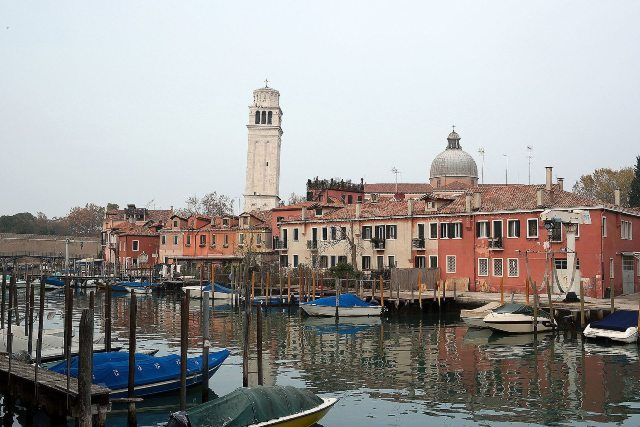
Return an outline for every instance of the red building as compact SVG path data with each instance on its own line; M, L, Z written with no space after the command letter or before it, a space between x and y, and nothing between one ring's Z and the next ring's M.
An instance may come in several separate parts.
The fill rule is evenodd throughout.
M124 270L128 271L138 269L148 269L153 267L159 263L159 234L156 227L144 225L129 224L123 225L114 232L117 237L117 256L120 270Z

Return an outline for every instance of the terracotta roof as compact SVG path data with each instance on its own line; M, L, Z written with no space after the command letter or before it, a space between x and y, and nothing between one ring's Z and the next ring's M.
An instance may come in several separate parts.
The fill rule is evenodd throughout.
M470 184L459 181L453 181L435 190L435 191L442 190L465 190L470 188Z
M399 193L408 193L412 194L419 193L428 193L434 191L431 185L427 183L398 183L396 192L396 183L374 183L372 184L365 184L365 193L388 193L392 194Z
M116 232L119 235L150 236L155 236L159 234L154 230L145 225L138 225L127 223L128 225L118 229Z
M360 204L360 218L388 217L395 216L407 216L409 201L405 200L398 201L392 200L385 200L380 202L370 203L364 203ZM356 205L348 205L345 207L316 219L329 220L334 220L353 219L356 215ZM413 200L413 214L421 214L425 212L425 201Z

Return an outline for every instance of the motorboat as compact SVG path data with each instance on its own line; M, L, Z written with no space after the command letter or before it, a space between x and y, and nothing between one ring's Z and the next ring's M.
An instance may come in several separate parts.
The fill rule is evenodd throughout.
M171 414L167 427L185 427L209 425L214 426L237 426L260 427L274 426L283 427L306 427L314 425L325 416L338 399L330 397L326 398L320 397L305 389L300 389L290 386L260 386L249 388L239 388L228 394L212 401L198 405L186 411Z
M136 370L135 375L135 396L148 396L173 391L180 389L180 355L174 354L163 356L158 356L141 353L135 353ZM97 353L93 355L93 383L110 389L110 397L126 397L128 390L128 377L129 353L125 351L117 352ZM187 386L198 385L202 383L202 356L187 358ZM209 378L216 372L230 353L226 348L209 354L208 369ZM62 374L67 374L66 361L62 361L48 368L50 370ZM70 376L77 377L78 373L78 356L71 358Z
M484 324L488 327L495 330L507 333L530 333L534 332L534 308L528 305L508 303L498 307L485 316L483 319ZM548 313L538 309L537 322L537 332L544 332L552 330L555 326Z
M210 292L210 298L221 300L232 300L235 294L233 290L218 283L214 283L213 289L209 282L203 282L203 286L197 285L191 285L185 286L181 288L183 292L189 291L190 298L197 299L201 299L204 292Z
M592 322L588 325L583 332L585 337L594 339L599 338L625 343L630 343L638 341L638 311L626 310L616 310L601 320Z
M112 291L117 292L124 292L131 293L132 291L137 294L150 294L154 285L154 284L147 282L141 282L123 281L115 284L111 286Z
M338 317L371 316L381 316L383 309L381 305L370 303L361 299L356 294L341 294L338 299L334 296L326 297L306 302L300 303L300 307L308 316L335 316L337 307Z
M486 326L483 320L490 312L502 305L498 302L491 302L475 309L465 309L461 310L460 316L463 321L470 327L477 328L485 328Z

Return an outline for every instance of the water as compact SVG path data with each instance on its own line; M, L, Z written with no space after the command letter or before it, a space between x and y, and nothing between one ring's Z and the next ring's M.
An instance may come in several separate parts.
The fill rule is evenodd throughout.
M322 426L425 425L473 426L478 425L640 425L640 378L638 346L606 346L584 342L569 334L543 334L534 342L533 336L508 336L491 334L488 330L470 330L460 322L458 313L420 313L416 311L393 313L383 319L342 320L338 326L333 319L300 318L298 310L268 309L264 317L264 383L307 387L320 395L340 397L339 401L322 421ZM138 348L158 348L160 354L179 353L180 303L175 296L138 296ZM242 316L216 303L212 316L212 341L215 348L227 347L232 354L209 382L213 394L221 396L242 385ZM178 394L146 399L138 407L139 425L162 425L169 413L178 409L179 398ZM128 332L128 298L113 296L113 329L126 344ZM197 354L201 345L199 300L190 304L189 344L191 353ZM49 325L62 324L63 295L47 294ZM106 422L111 426L126 425L126 406L115 405ZM79 319L80 309L88 305L88 298L80 293L75 300L75 324ZM102 330L103 305L102 294L96 300L96 322ZM200 389L188 393L189 406L199 403ZM18 409L16 424L23 424L25 412ZM251 343L255 346L255 322L252 326ZM257 384L257 375L251 373L250 385ZM252 358L250 368L256 371L256 362Z

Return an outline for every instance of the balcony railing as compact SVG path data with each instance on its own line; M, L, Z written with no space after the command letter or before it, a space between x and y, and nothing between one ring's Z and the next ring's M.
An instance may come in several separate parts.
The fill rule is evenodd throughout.
M277 250L286 250L287 248L287 242L285 241L276 240L274 243L274 248Z
M379 238L372 238L371 241L371 243L374 249L377 250L384 250L385 248L385 239Z
M413 239L412 240L412 247L418 249L425 249L425 239L423 238L415 238Z
M489 245L489 249L496 250L502 250L504 249L503 244L503 239L502 237L498 237L496 238L492 238L488 240Z
M307 249L313 250L317 250L318 248L318 244L317 240L308 240L307 243Z

